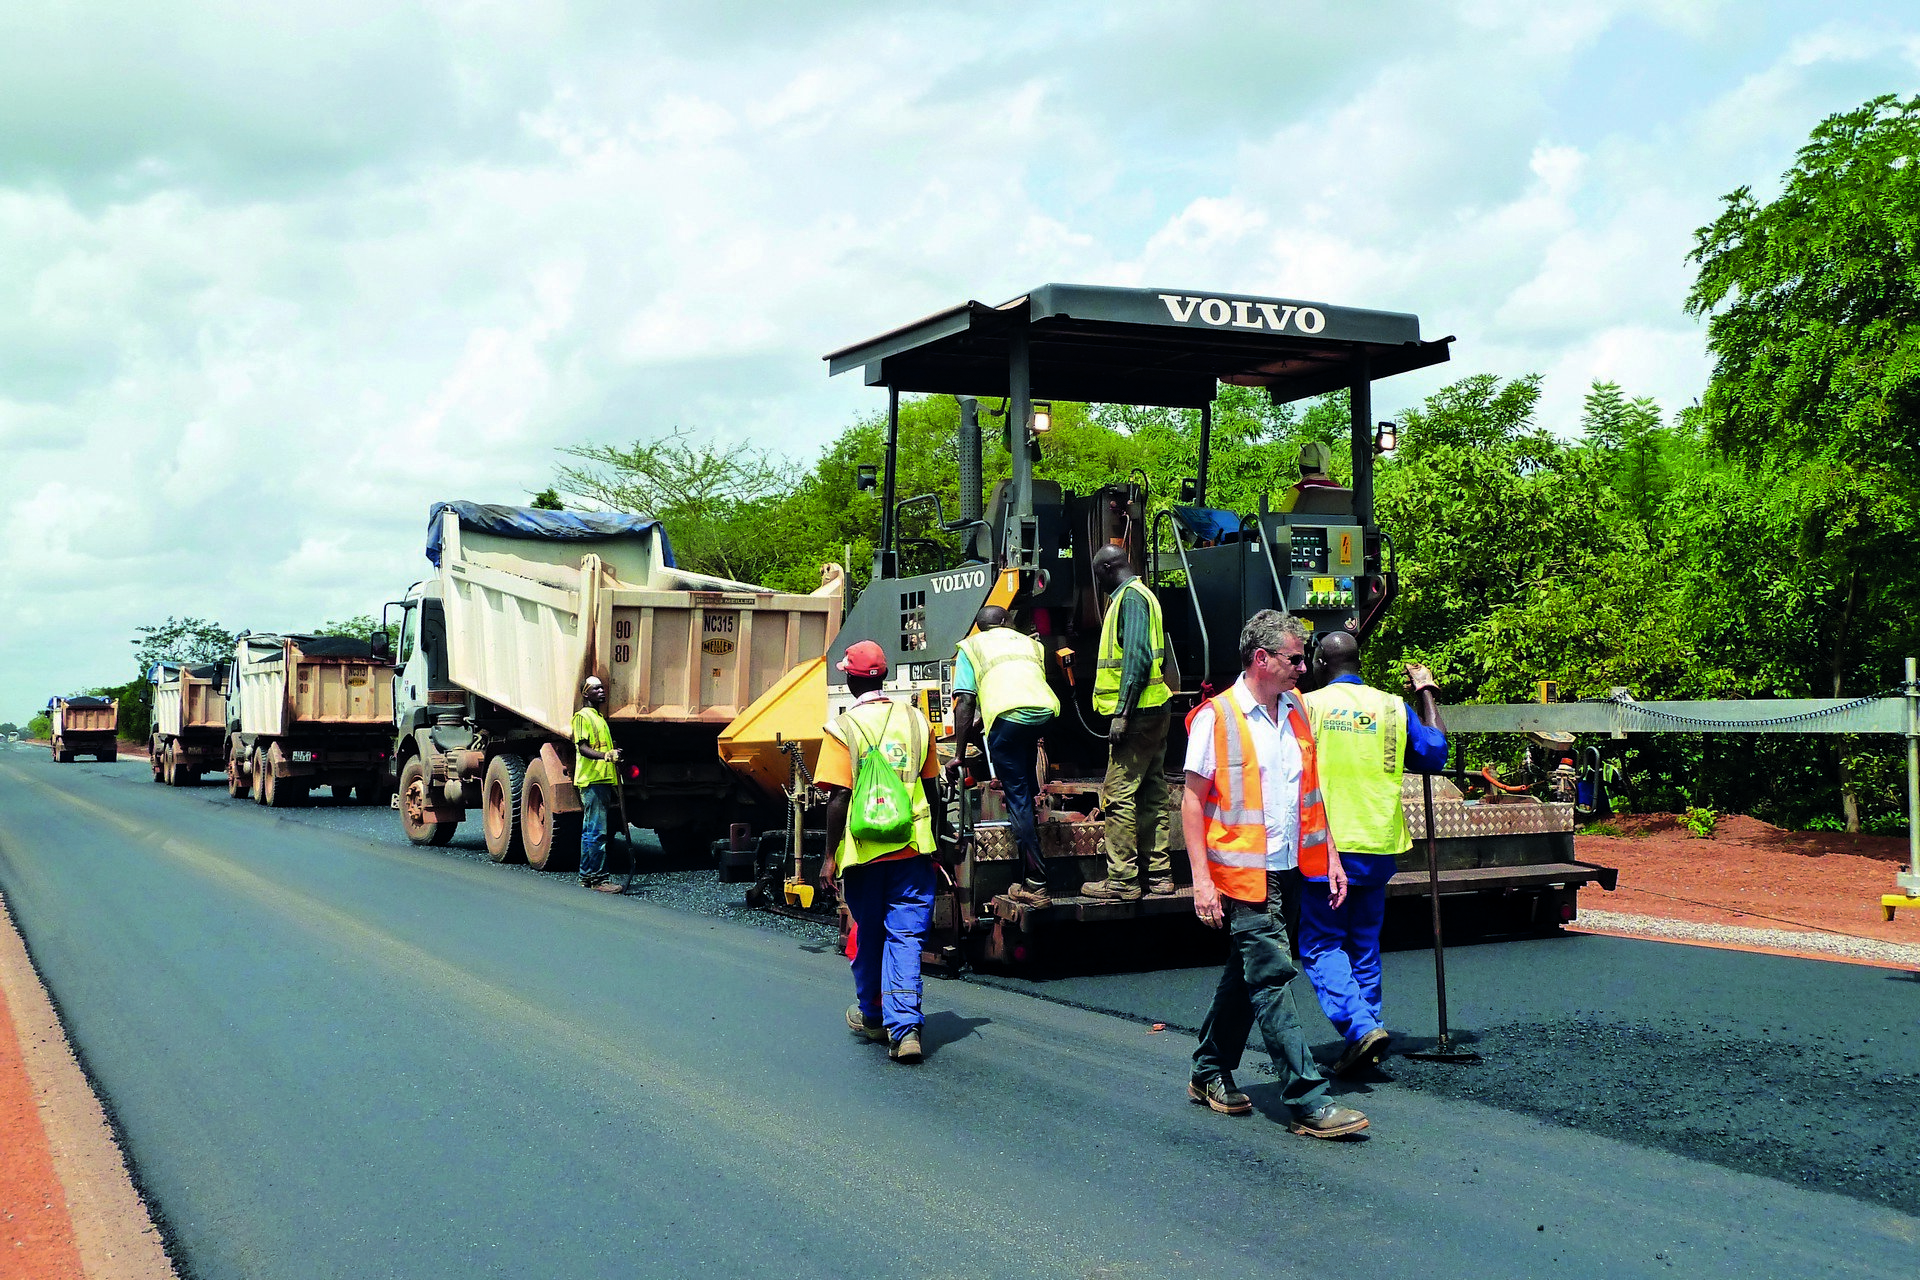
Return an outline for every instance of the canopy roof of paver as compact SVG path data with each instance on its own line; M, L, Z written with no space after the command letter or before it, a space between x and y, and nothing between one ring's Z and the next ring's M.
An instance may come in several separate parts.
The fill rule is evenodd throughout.
M827 355L830 375L863 368L867 384L914 392L996 397L1008 395L1011 339L1024 327L1029 347L1031 393L1035 398L1196 408L1214 400L1217 382L1266 387L1276 402L1291 401L1447 361L1451 337L1422 342L1417 316L1286 299L1183 291L1049 284L995 307L971 301Z

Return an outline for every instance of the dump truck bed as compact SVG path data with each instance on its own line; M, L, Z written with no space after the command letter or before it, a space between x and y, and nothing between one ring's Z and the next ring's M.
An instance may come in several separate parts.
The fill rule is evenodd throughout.
M539 536L538 525L506 535L461 517L468 503L441 510L436 544L447 633L448 676L454 684L559 736L567 736L585 676L597 673L608 685L607 717L615 724L697 724L718 732L798 664L824 654L839 624L838 596L788 594L677 570L657 524L628 516L632 527L603 536Z
M154 732L167 737L178 737L189 731L224 732L227 721L227 702L224 689L225 670L217 665L183 667L167 664L157 666L148 673L153 687Z
M287 635L251 635L241 638L236 650L234 686L238 696L238 731L246 735L286 736L306 730L361 729L390 730L393 715L391 665L372 657L366 642L342 638Z

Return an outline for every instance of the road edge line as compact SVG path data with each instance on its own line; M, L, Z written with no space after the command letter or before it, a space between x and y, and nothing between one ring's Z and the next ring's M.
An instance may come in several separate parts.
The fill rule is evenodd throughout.
M1800 950L1712 939L1700 939L1579 924L1575 922L1562 925L1565 932L1593 936L1615 937L1798 959L1806 959L1907 972L1920 972L1912 963L1885 959L1853 956L1810 949Z
M136 1187L103 1108L74 1053L52 1003L34 967L4 894L0 894L0 986L12 1011L15 1032L49 1146L56 1177L62 1186L84 1273L91 1280L179 1280L160 1233Z

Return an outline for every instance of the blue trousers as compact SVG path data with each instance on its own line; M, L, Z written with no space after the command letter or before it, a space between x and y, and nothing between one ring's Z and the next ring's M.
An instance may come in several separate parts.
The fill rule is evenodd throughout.
M857 926L856 951L851 963L860 1010L865 1017L881 1017L892 1040L922 1026L922 943L930 925L937 877L931 857L916 857L869 863L845 869L841 874L843 896Z
M1332 907L1326 882L1306 881L1301 906L1299 940L1302 964L1325 1015L1350 1044L1383 1025L1380 935L1386 907L1386 885L1350 885L1346 901L1338 909Z
M608 840L609 815L613 800L613 784L595 783L582 788L583 814L579 871L583 879L598 875L604 866Z
M1002 714L987 735L987 750L994 774L999 783L1008 810L1010 827L1021 861L1027 887L1039 890L1047 887L1047 868L1041 852L1036 816L1038 748L1049 722L1022 724Z

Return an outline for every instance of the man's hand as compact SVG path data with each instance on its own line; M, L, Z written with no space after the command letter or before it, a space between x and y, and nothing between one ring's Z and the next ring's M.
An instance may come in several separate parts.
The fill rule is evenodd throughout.
M820 885L837 899L840 895L834 860L830 857L823 860L820 873Z
M1328 874L1329 902L1332 909L1339 909L1347 898L1348 878L1338 854L1332 854L1329 859Z
M619 748L613 748L603 754L603 759L611 763L618 763L622 758Z
M1427 667L1421 664L1409 663L1406 667L1406 677L1411 689L1416 692L1436 689L1437 685Z
M1210 927L1221 928L1224 921L1223 905L1219 892L1210 879L1201 880L1197 879L1194 885L1194 907L1197 917Z
M1124 715L1117 715L1110 719L1107 735L1109 742L1116 743L1122 740L1128 728L1128 717Z
M958 785L964 774L964 767L961 759L957 756L944 765L945 776L949 785Z

